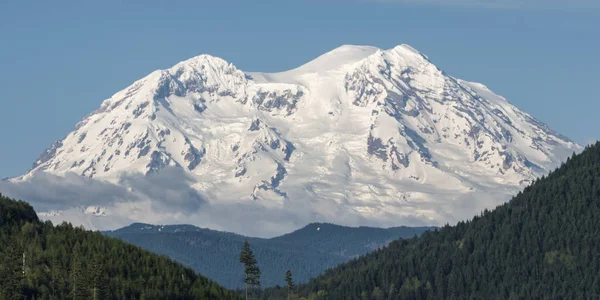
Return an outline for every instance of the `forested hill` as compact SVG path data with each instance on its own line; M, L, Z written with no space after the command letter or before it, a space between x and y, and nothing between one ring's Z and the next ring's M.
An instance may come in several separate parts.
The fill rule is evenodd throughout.
M386 248L360 258L326 272L308 284L300 286L297 291L302 296L317 299L556 299L600 299L600 199L600 142L578 155L574 156L548 176L537 180L507 203L491 211L485 211L471 220L425 233L419 238L395 241ZM283 299L286 290L271 289L264 292L263 298Z
M261 270L261 287L270 287L283 284L286 270L294 270L294 281L304 283L326 270L359 256L373 251L399 238L411 238L435 227L396 227L392 228L350 227L324 223L313 223L291 233L278 237L268 239L247 237L236 234L205 229L189 225L168 225L164 226L136 223L118 230L105 232L109 236L117 237L127 242L159 254L164 254L214 280L225 287L233 289L243 287L243 267L237 259L245 239L251 244Z
M237 299L236 295L213 282L180 265L163 256L159 256L114 238L107 237L98 232L92 232L64 223L55 227L49 222L40 222L32 207L25 202L12 200L0 195L0 299Z

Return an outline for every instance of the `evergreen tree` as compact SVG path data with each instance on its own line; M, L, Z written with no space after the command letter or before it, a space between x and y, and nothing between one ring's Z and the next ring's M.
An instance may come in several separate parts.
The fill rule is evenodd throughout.
M375 288L372 293L372 299L375 300L384 300L385 296L384 292L379 287L375 287Z
M289 300L291 292L293 291L294 287L293 279L292 278L292 274L291 270L288 270L286 273L285 279L287 284L287 288L288 300Z
M98 258L94 258L92 265L92 295L91 299L96 300L100 300L109 299L110 296L108 292L107 280L105 272L101 263Z
M73 300L86 300L90 298L89 287L89 283L87 279L86 272L83 265L82 259L82 255L80 251L80 245L78 242L73 249L73 260L71 272L71 296Z
M360 299L363 300L370 300L370 299L366 291L362 291L360 295Z
M10 238L6 246L6 252L0 259L1 264L0 267L0 290L5 298L7 300L18 300L23 299L22 290L23 271L21 262L22 258L22 250L15 238Z
M389 289L388 296L388 300L392 300L396 299L396 288L395 284L392 283Z
M239 261L244 265L245 269L245 277L244 282L246 285L245 291L246 295L246 299L248 299L248 286L255 287L260 286L260 270L258 266L257 267L257 262L248 242L249 241L245 241L242 250L240 254Z
M58 255L54 255L52 256L51 267L51 286L50 286L52 298L55 299L62 298L62 295L58 292L63 289L59 286L59 282L62 282L61 273L62 275L61 270L60 259Z

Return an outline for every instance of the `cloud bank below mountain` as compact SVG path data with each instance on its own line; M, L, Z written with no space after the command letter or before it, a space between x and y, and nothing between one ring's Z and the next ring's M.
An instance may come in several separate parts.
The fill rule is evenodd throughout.
M58 223L66 219L77 226L81 225L89 229L98 230L113 230L137 222L156 224L188 224L252 236L271 237L295 230L309 223L325 221L340 224L361 224L381 227L392 226L390 222L368 220L355 213L340 209L335 203L312 202L308 199L299 199L291 201L280 207L276 207L254 203L225 203L211 202L198 192L190 188L185 173L176 168L168 168L159 173L146 176L139 174L129 174L122 176L119 185L84 177L71 173L61 176L41 172L28 181L18 182L0 181L0 193L9 197L29 202L43 219ZM398 224L427 225L429 221L416 218L408 218L404 220L398 220ZM319 212L321 211L331 212L332 209L337 211L335 220ZM94 214L97 210L103 211L100 215Z

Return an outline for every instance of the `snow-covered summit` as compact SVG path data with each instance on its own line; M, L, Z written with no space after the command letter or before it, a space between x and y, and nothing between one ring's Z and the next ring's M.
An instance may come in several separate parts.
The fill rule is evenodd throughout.
M332 70L335 70L362 60L372 55L378 51L382 51L378 48L369 46L364 46L344 45L326 53L307 63L295 69L282 73L293 73L297 74L316 73L321 73Z
M181 170L190 181L190 186L211 203L252 203L257 206L280 209L300 208L309 212L310 221L335 221L340 215L351 216L337 222L349 225L378 224L391 226L414 223L435 225L459 219L508 199L507 195L555 167L570 154L579 151L581 147L520 110L481 84L468 82L449 76L440 70L423 54L406 44L385 50L373 47L345 45L335 49L295 69L278 73L246 73L220 58L201 55L179 63L168 69L155 71L104 101L99 109L84 119L65 139L56 142L40 156L29 173L12 181L28 181L40 171L61 176L71 172L120 185L128 185L122 178L128 174L151 175L172 167ZM98 203L105 220L115 213L127 214Z
M261 73L259 72L249 73L256 82L284 82L298 84L310 84L312 79L316 77L327 77L343 75L347 72L370 62L374 62L379 58L390 55L401 56L408 60L422 59L426 59L425 56L410 46L404 44L388 50L383 50L379 48L370 46L348 45L343 45L326 53L299 67L291 70L277 73Z

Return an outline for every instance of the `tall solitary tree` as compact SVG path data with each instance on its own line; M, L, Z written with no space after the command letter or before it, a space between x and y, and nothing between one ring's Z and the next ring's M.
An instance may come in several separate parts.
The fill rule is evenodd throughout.
M246 299L248 299L248 286L260 286L260 271L257 265L257 262L247 240L246 240L242 249L239 259L240 263L244 264L245 270L245 277L244 282L246 286Z
M287 285L287 295L288 300L289 300L291 291L292 291L294 287L294 283L292 278L292 274L291 270L287 270L285 278Z

